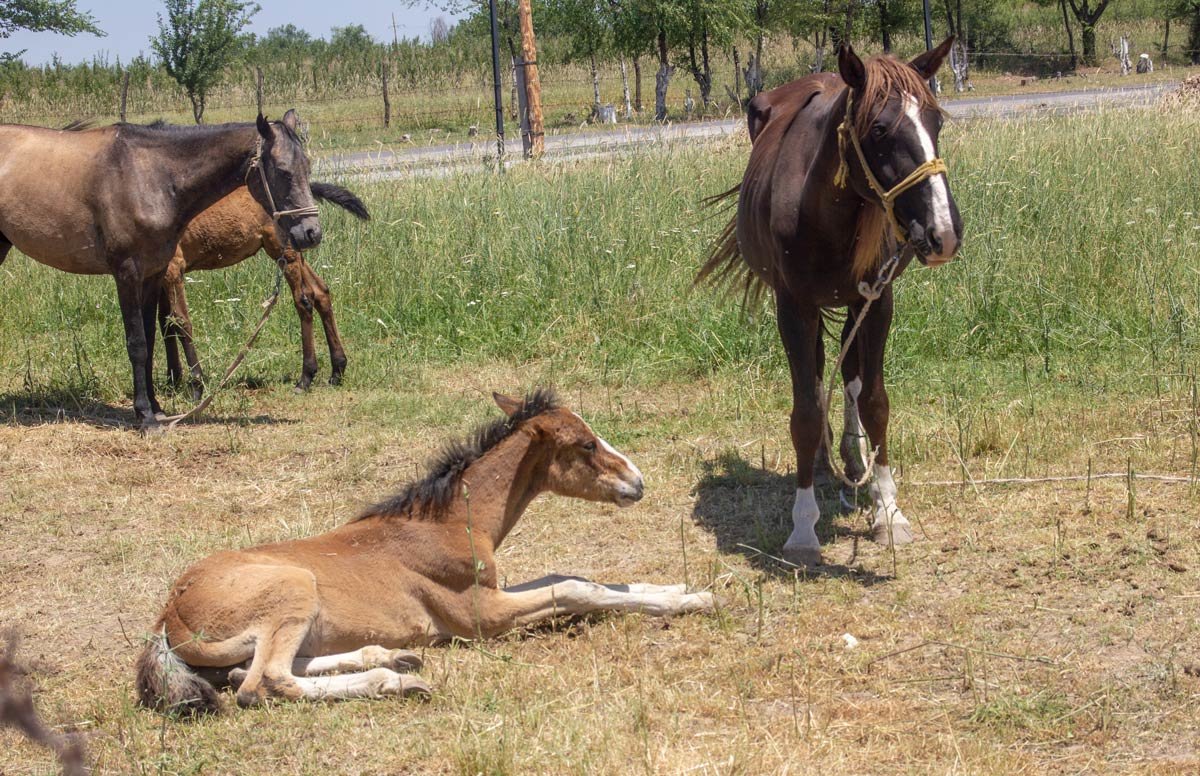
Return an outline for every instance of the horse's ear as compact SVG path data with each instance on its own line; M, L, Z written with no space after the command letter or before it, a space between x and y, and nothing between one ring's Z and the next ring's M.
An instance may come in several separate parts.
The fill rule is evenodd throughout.
M281 122L293 132L298 132L299 118L295 109L289 109L284 115Z
M512 417L521 410L524 405L523 401L505 395L497 392L493 392L493 399L497 405L507 416Z
M747 120L750 139L752 144L771 117L772 107L765 93L760 93L751 99L747 107Z
M950 36L937 47L918 56L910 61L909 65L920 74L922 78L927 80L933 77L937 72L950 51L955 39L954 36Z
M862 91L866 85L866 76L865 65L849 43L844 43L839 47L838 59L839 73L843 81L853 90Z
M257 117L256 124L259 134L265 139L271 139L273 136L270 124L260 111Z

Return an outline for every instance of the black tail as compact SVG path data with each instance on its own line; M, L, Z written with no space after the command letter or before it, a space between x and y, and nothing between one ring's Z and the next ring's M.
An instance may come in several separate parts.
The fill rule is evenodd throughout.
M169 647L164 627L152 636L136 664L137 686L139 701L145 707L155 709L165 714L195 717L220 711L220 704L216 690L209 682L199 676Z
M317 198L337 205L351 213L361 220L370 220L370 215L364 203L351 191L335 184L320 182L310 182L311 193Z

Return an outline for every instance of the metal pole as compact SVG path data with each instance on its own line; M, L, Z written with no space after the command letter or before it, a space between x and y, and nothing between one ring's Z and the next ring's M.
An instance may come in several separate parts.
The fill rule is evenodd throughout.
M499 37L496 0L489 0L492 46L494 94L496 117L497 151L497 162L499 169L503 171L504 141L504 131L501 78L500 73L499 44Z
M930 0L923 0L924 28L926 51L932 50L932 36L931 21ZM930 78L929 82L931 91L935 94L937 93L936 82L936 76Z

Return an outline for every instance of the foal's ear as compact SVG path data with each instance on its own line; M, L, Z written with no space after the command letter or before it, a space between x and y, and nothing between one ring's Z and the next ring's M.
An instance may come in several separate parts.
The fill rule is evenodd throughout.
M949 53L955 39L954 36L950 36L937 47L918 56L910 61L909 65L921 75L926 80L932 78L936 73Z
M497 392L493 392L493 398L498 407L510 418L520 411L524 405L523 401L505 395Z
M866 87L866 78L865 65L849 43L843 43L839 49L838 58L839 73L844 82L853 90L860 91Z
M272 139L273 135L270 123L260 111L257 117L256 124L259 134L265 139Z
M289 109L284 115L281 122L293 132L298 132L299 118L295 109Z

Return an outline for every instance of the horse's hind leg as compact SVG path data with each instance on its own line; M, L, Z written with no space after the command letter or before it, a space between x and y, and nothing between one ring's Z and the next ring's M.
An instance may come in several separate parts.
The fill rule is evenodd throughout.
M894 302L890 285L869 311L860 329L858 346L862 355L861 389L857 403L871 447L877 451L874 462L873 478L869 490L873 506L872 532L874 541L886 545L900 545L910 543L914 537L910 524L896 504L897 491L889 466L887 438L890 405L883 377L883 371L886 342L892 319Z
M347 363L347 359L333 313L331 296L328 287L307 262L301 261L307 292L320 315L331 359L331 375L329 381L331 385L340 385Z

